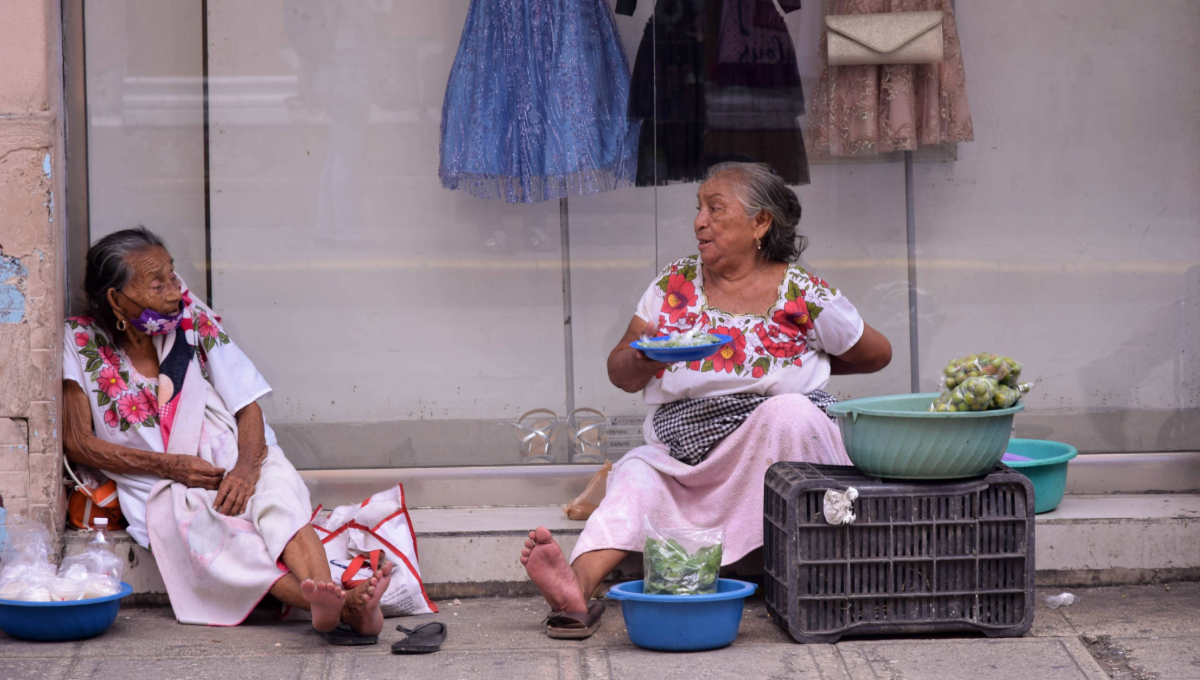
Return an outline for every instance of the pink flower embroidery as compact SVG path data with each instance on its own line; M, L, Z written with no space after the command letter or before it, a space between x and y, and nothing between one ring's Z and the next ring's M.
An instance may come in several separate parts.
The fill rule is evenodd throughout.
M152 417L158 414L158 399L156 394L148 387L143 387L141 391L141 397L146 401L149 413Z
M149 405L144 396L141 392L131 392L121 396L117 402L118 410L122 419L133 424L140 424L146 420L151 416Z
M79 316L68 319L74 322L78 325L84 327L88 327L92 326L95 322L93 318L88 316Z
M115 398L127 389L127 384L115 367L104 367L100 372L97 382L100 390L106 394L111 399Z
M205 314L201 313L199 316L197 331L201 337L216 338L219 336L219 327Z
M104 412L104 418L106 425L114 429L119 427L119 418L117 413L115 410L109 409Z
M105 364L115 367L119 366L120 362L114 350L108 345L98 347L98 354Z
M82 347L86 346L89 343L90 339L87 333L83 332L76 332L75 335L75 339L77 346Z

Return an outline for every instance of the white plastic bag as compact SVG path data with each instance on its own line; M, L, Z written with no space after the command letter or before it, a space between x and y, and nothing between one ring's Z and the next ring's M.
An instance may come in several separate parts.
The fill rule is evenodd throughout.
M7 566L21 563L28 564L40 564L49 563L50 548L51 542L48 530L41 523L26 519L19 515L10 515L7 519L7 529L8 537L2 557L2 565Z
M853 504L860 494L855 487L850 487L843 491L832 489L826 491L823 502L823 513L827 523L832 524L849 524L854 522L856 518L853 508Z
M389 617L435 613L439 610L427 597L420 575L415 535L405 502L402 484L372 496L361 504L337 507L324 521L314 521L313 525L322 540L334 579L347 589L372 576L371 562L372 552L377 558L384 557L393 564L391 582L381 601L383 616Z
M110 576L120 581L124 574L124 561L112 553L98 548L89 548L83 552L64 558L59 570L60 576L73 566L82 566L89 574Z
M681 595L715 593L722 559L724 535L723 529L673 528L668 529L656 527L647 516L644 520L645 546L643 555L644 563L644 592L648 594L660 594Z
M3 552L3 566L0 570L0 599L27 601L52 601L50 587L55 585L57 568L49 561L50 535L45 526L17 515L12 515L7 518L8 539Z
M1070 593L1064 592L1058 595L1048 596L1045 601L1048 607L1052 609L1056 609L1061 606L1068 606L1078 601L1078 597Z

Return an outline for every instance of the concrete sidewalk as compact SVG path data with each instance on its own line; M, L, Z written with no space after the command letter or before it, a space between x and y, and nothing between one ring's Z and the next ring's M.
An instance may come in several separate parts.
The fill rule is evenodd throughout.
M300 623L276 623L257 613L248 624L235 628L205 628L177 625L168 608L124 608L114 627L103 637L78 643L34 644L0 637L0 678L27 679L92 678L136 679L231 678L266 680L277 678L469 678L515 680L557 678L568 680L647 678L658 680L709 678L797 678L803 680L960 680L1182 679L1200 676L1200 583L1162 585L1074 590L1082 599L1072 606L1052 611L1040 602L1050 592L1040 592L1033 630L1026 638L991 640L980 637L937 636L900 639L850 639L835 645L797 645L767 617L761 600L750 601L737 644L723 650L694 654L649 653L628 643L618 605L613 601L600 631L590 641L572 642L548 640L539 624L546 607L536 599L480 599L442 604L442 613L429 618L447 623L450 637L440 653L426 656L390 656L389 644L402 636L392 628L399 620L410 626L422 619L392 620L378 647L329 648Z

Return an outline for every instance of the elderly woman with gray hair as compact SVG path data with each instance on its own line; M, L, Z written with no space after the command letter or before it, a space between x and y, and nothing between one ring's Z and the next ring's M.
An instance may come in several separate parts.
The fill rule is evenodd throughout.
M287 605L312 612L312 628L333 644L368 644L376 641L383 623L379 602L389 583L393 566L386 565L356 588L346 591L334 583L322 544L309 523L313 516L307 487L280 450L257 402L272 389L227 333L219 316L192 295L174 271L174 262L161 239L142 227L107 235L89 249L84 287L90 313L67 320L64 347L64 447L70 461L97 469L117 483L119 500L131 537L154 554L177 619L184 624L238 625L268 592Z
M587 603L598 586L629 553L643 550L645 519L661 527L724 528L723 564L731 564L762 545L763 482L767 468L777 460L850 465L837 428L823 410L835 400L823 391L831 375L880 371L891 361L891 345L878 331L866 325L853 305L831 284L795 265L808 240L796 232L802 209L795 195L767 165L754 163L725 163L713 167L699 190L694 230L699 253L668 265L646 290L623 338L609 356L608 370L611 383L628 392L642 391L651 411L646 420L646 445L629 453L611 469L605 499L589 520L569 562L546 528L531 532L520 559L553 610L546 629L550 637L583 638L597 628L604 605ZM693 330L728 335L733 339L707 360L667 365L650 359L629 345L640 337Z

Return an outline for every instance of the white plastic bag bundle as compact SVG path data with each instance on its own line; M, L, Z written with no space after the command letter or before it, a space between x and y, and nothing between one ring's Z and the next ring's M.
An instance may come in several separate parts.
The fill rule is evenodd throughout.
M49 560L50 535L40 523L28 520L18 515L12 515L7 518L8 539L3 552L3 566L0 570L0 599L43 602L52 601L51 587L56 585L56 568Z
M415 535L405 502L402 484L372 496L361 504L337 507L324 521L314 521L313 525L323 542L334 580L342 583L343 587L349 589L372 576L372 556L378 564L384 558L393 564L391 581L381 600L383 616L390 617L435 613L439 610L427 597L420 575Z
M64 558L60 568L60 575L73 566L81 566L90 574L108 576L120 581L124 574L124 561L112 553L98 548L89 548L83 552Z
M15 515L9 518L9 539L3 554L3 567L0 571L0 600L44 602L73 601L116 595L121 591L120 579L123 574L124 565L122 560L111 553L98 549L91 549L63 560L62 566L56 568L49 560L50 535L48 531L40 524Z

